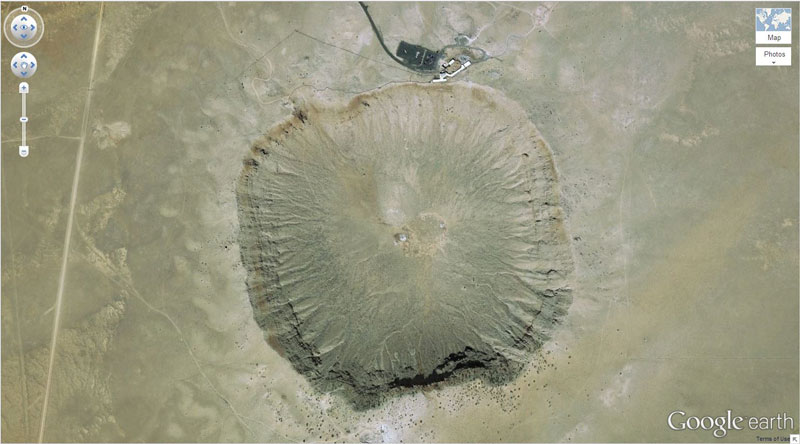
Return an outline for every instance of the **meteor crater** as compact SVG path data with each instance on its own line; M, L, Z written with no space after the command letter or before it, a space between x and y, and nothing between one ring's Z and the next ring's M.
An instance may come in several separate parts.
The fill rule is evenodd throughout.
M568 282L573 265L559 205L557 177L549 147L520 106L491 88L460 84L435 85L407 83L390 86L358 95L345 105L303 105L254 144L237 186L240 228L239 239L253 313L269 342L305 376L324 390L344 388L354 402L369 405L389 391L454 379L481 377L497 383L512 379L550 335L572 300Z

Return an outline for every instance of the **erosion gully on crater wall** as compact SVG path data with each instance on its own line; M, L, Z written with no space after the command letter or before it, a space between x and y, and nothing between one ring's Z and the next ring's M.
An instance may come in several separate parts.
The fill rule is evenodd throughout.
M255 317L270 344L321 390L340 390L357 406L373 406L390 393L439 382L480 377L498 384L513 378L546 340L572 301L568 281L573 264L559 204L557 178L550 149L521 107L494 89L472 85L434 85L403 83L364 93L339 106L305 105L253 144L237 188L242 259L248 273L248 289Z

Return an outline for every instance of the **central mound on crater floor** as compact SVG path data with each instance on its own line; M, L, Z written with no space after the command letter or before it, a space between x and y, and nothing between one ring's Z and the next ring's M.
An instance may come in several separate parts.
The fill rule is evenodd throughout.
M558 203L556 175L549 148L521 107L495 90L478 86L401 84L358 95L345 106L304 106L254 144L237 188L242 259L248 273L248 290L256 319L270 342L302 373L328 390L347 385L353 394L369 398L391 388L428 384L461 373L501 382L512 378L547 337L572 300L565 280L573 267Z

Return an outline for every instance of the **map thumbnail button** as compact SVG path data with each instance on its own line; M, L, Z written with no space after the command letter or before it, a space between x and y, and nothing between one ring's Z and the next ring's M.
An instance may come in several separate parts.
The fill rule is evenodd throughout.
M756 8L755 12L756 44L791 44L791 40L792 12L791 8Z

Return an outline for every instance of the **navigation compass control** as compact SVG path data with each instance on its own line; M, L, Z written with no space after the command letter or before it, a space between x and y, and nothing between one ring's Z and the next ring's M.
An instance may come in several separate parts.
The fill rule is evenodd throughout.
M43 36L44 26L43 20L40 14L33 9L27 6L22 6L13 10L6 15L3 24L3 31L6 38L12 45L21 48L30 48L39 42Z
M31 53L25 52L18 52L12 59L10 65L12 71L17 77L26 79L32 77L38 67L36 59Z
M13 36L23 41L32 41L37 33L38 31L38 25L33 17L27 14L21 14L13 19L11 25L11 32Z

